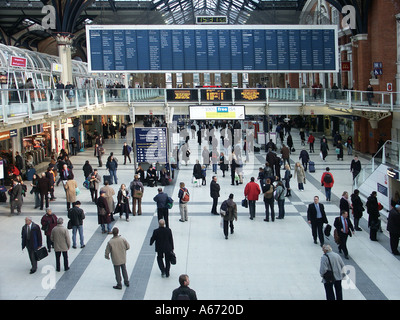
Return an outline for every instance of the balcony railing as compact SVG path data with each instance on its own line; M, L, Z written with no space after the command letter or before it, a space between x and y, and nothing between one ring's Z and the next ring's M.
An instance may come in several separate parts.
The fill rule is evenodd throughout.
M128 88L124 89L106 88L104 89L73 89L69 90L63 89L0 89L0 122L9 123L26 118L31 119L39 118L46 114L50 116L61 112L70 113L88 108L95 108L106 105L112 102L133 106L137 103L162 103L166 105L172 101L167 101L166 89L154 88ZM381 111L400 111L400 105L395 104L396 98L400 93L388 92L375 92L372 98L368 98L369 92L361 91L297 88L257 88L256 90L265 91L266 100L240 101L235 101L235 91L244 89L222 89L231 91L232 101L218 101L222 103L243 104L259 103L267 105L272 103L291 104L312 105L313 107L326 106L338 107L350 110ZM198 101L184 102L194 104L209 104L217 101L203 101L201 98L200 89L190 89L198 91Z

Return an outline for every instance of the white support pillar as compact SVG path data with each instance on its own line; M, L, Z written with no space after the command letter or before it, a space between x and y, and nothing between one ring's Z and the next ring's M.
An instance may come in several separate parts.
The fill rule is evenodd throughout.
M73 83L72 73L71 50L73 35L69 33L56 33L56 39L58 47L58 53L61 65L62 65L61 80L65 86L68 82Z
M397 40L397 62L396 85L396 93L397 91L396 98L396 105L400 105L400 13L396 15L396 24L397 34L396 32Z
M51 121L50 126L51 124L51 151L56 150L56 134L55 125L54 121Z

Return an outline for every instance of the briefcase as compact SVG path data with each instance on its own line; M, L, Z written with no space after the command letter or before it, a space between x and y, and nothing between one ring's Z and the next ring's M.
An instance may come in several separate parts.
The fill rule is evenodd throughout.
M248 208L248 201L246 198L242 200L242 207L247 208Z
M34 251L34 254L37 261L39 261L43 259L48 256L48 252L46 248L42 246L43 247L41 247Z
M175 265L176 263L176 256L174 252L175 251L171 251L169 256L169 260L172 265Z

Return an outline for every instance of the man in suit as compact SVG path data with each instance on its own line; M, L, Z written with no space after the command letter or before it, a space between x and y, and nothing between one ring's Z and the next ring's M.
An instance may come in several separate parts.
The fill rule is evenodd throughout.
M317 244L317 235L320 241L320 245L323 246L324 243L323 224L328 222L324 208L323 204L319 203L319 197L315 195L314 199L314 203L310 204L308 207L307 214L307 218L308 222L311 226L313 239L314 239L314 243Z
M338 233L340 240L339 249L339 253L343 251L345 258L345 259L349 259L348 257L347 242L348 236L352 237L352 233L354 234L355 231L352 223L350 219L349 220L349 215L348 211L343 210L341 213L340 217L337 217L334 222L334 226L338 232Z
M22 240L22 251L25 247L27 248L32 267L30 270L30 274L36 273L37 268L37 261L34 253L36 249L40 248L42 245L42 236L41 231L39 226L33 222L31 217L25 217L25 224L22 228L21 236Z
M213 176L210 185L210 195L213 200L212 211L211 209L211 214L218 215L219 215L217 211L218 198L220 197L220 186L217 182L217 177L215 176Z
M171 230L165 226L165 220L161 219L159 221L159 228L155 229L152 236L150 240L150 246L155 242L155 250L157 253L157 259L158 265L161 271L161 276L164 277L164 276L169 277L170 273L170 254L174 249L173 238ZM163 260L165 257L165 265Z

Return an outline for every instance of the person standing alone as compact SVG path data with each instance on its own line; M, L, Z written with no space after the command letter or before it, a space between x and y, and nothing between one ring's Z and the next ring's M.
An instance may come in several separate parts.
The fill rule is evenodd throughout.
M210 195L213 200L212 211L211 209L211 214L218 215L217 209L218 199L220 196L220 186L217 182L217 177L215 176L213 176L210 185Z
M256 213L256 202L258 199L261 192L260 186L255 182L255 178L251 176L251 179L249 183L245 186L244 194L247 199L249 203L249 210L250 218L252 221L255 217Z

